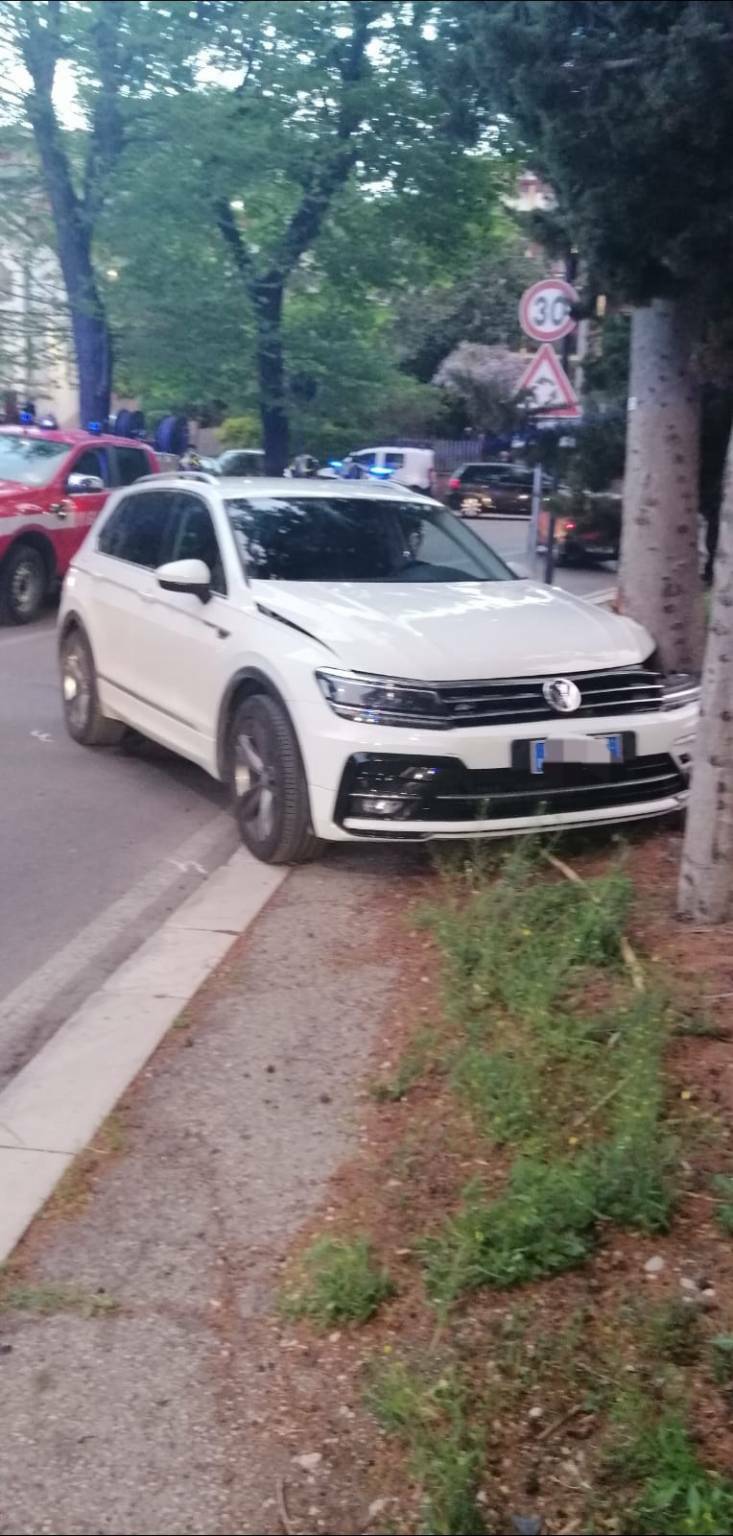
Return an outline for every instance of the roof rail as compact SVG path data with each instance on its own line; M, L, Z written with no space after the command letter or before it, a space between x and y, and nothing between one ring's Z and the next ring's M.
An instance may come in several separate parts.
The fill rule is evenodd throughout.
M139 477L133 482L136 486L143 483L159 482L168 479L190 479L196 481L213 484L219 484L221 478L213 473L202 470L165 470Z

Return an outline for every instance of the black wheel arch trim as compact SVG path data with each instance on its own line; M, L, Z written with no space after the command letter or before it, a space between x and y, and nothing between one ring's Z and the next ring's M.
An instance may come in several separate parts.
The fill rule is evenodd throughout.
M251 691L263 693L276 701L286 713L300 751L300 745L290 709L284 697L277 686L265 672L255 666L241 668L229 681L221 702L217 728L217 767L220 779L224 780L226 773L227 732L230 721L232 703L243 684L253 683L257 687Z

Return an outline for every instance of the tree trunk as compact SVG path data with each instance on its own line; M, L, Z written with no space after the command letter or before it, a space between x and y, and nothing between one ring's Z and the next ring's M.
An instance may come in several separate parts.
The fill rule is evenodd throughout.
M76 302L72 299L72 327L79 384L80 421L83 428L93 421L106 426L110 411L112 376L112 348L110 335L104 315L84 298Z
M284 280L280 272L270 272L250 283L250 290L256 318L256 343L260 410L262 425L262 443L265 459L265 474L281 476L288 462L289 435L282 333L282 317Z
M698 557L698 472L700 407L699 392L690 367L690 329L686 314L674 300L656 299L648 306L633 311L623 527L619 583L620 609L646 626L653 636L666 671L700 671L704 644L703 602Z
M59 134L51 96L52 74L43 89L43 81L36 80L36 92L29 107L29 114L56 231L58 255L69 305L79 383L80 422L83 427L92 419L106 423L110 408L112 369L112 344L106 316L95 278L92 257L92 230L75 192L69 162Z
M698 922L713 924L725 921L733 911L733 436L727 456L710 625L704 667L700 723L695 751L690 805L688 811L678 895L679 914Z

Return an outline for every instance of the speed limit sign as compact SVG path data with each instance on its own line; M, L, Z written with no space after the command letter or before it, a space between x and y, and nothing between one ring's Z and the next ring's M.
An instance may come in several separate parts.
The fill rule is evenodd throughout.
M524 292L519 302L519 322L525 334L540 342L556 342L575 329L576 323L570 312L571 306L578 303L578 296L573 287L561 278L548 278L535 283Z

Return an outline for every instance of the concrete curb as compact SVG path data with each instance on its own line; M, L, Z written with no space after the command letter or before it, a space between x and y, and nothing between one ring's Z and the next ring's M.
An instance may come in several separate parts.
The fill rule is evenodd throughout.
M261 865L241 848L217 871L75 1012L0 1095L0 1264L8 1257L75 1157L83 1150L192 996L224 957L236 937L249 926L287 875L287 870Z

